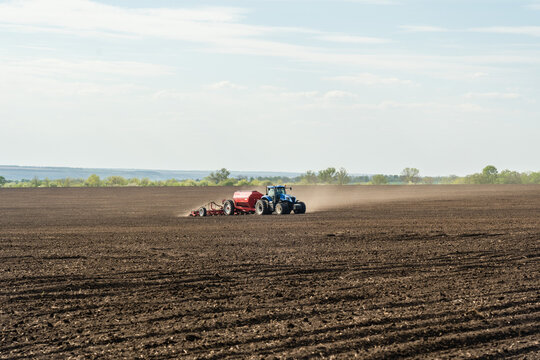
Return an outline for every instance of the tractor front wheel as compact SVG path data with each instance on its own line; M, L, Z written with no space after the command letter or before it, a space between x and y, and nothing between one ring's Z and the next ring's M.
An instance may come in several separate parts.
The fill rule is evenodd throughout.
M230 215L234 215L235 211L235 206L233 201L231 200L226 200L223 205L223 210L225 215L230 216Z

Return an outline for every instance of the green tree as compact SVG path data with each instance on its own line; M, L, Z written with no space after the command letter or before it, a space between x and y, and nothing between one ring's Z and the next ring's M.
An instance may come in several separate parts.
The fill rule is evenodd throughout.
M4 178L6 177L0 176L0 186L4 186L7 182L8 181Z
M217 185L222 186L234 186L236 181L234 180L236 179L228 178L224 180L218 183L220 184Z
M346 169L342 167L337 172L335 176L336 180L339 185L344 185L349 183L351 179Z
M360 175L362 176L357 176L351 177L351 182L356 183L366 183L370 182L370 177L366 175Z
M196 181L192 179L186 179L188 180L184 180L179 183L180 186L188 186L193 187L198 185Z
M532 184L540 184L540 172L533 172L527 175L527 183Z
M66 177L66 178L58 180L58 184L62 187L70 187L72 184L72 179L70 177Z
M100 187L101 185L101 180L99 176L95 174L93 174L89 176L85 182L84 185L90 187Z
M515 171L506 170L502 170L497 176L496 182L499 184L522 184L523 182L522 174L519 173Z
M462 182L464 178L461 178L456 175L450 175L446 177L442 177L439 183L444 184L449 184L462 183Z
M235 184L235 186L249 186L251 184L249 180L245 179L239 179Z
M165 182L165 186L180 186L180 184L176 179L172 178L173 179L167 179Z
M484 184L485 182L485 177L482 175L484 174L476 173L474 174L465 176L464 181L462 181L466 184Z
M306 173L301 176L301 182L309 184L313 184L317 183L318 178L316 173L314 171L308 170Z
M332 167L327 168L327 169L319 171L318 176L319 182L329 184L334 183L336 175L336 169Z
M141 180L138 178L129 178L128 181L128 186L140 186L140 184Z
M31 186L34 187L39 187L41 185L41 181L36 177L38 176L34 177L31 181Z
M139 185L142 186L150 186L151 184L151 183L150 179L146 177L147 178L142 178L140 181Z
M208 180L202 179L204 180L200 180L197 184L197 186L201 186L206 187L204 186L209 186L209 184Z
M105 179L105 184L108 186L123 186L127 185L127 181L124 177L120 176L110 176Z
M220 170L210 173L211 174L204 179L206 179L210 182L217 184L223 182L229 178L230 172L230 171L225 168L220 169Z
M496 167L492 165L488 165L482 170L482 174L484 178L484 182L482 183L488 184L492 184L496 183L498 174L498 171Z
M385 175L379 174L377 174L373 176L371 180L372 184L377 185L384 185L388 183L387 177Z
M404 183L416 183L420 181L420 179L419 175L420 171L416 168L406 168L402 170L401 177Z

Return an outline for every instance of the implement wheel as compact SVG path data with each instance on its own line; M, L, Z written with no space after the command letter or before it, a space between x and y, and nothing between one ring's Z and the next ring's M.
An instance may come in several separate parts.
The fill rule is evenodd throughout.
M205 207L201 207L198 211L199 216L203 217L207 215L207 211Z
M291 210L288 204L286 203L278 203L275 208L276 214L281 215L283 215L290 214Z
M223 205L223 210L225 215L230 216L230 215L234 215L235 211L235 206L233 201L231 200L226 200Z

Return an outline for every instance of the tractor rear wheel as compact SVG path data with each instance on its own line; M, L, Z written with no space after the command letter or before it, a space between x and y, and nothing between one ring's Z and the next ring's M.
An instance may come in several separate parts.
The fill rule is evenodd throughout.
M295 206L294 213L297 214L304 214L306 211L306 206L304 202L300 202L295 205L301 205L299 206Z
M268 202L264 200L258 200L255 206L257 216L258 215L265 215L269 213L269 209Z
M203 217L207 215L207 211L205 207L202 207L198 210L199 216Z
M233 201L231 200L226 200L223 205L223 208L224 214L230 216L230 215L234 215L235 211L235 206Z
M287 203L278 203L275 208L276 214L281 215L291 214L290 213L291 209Z

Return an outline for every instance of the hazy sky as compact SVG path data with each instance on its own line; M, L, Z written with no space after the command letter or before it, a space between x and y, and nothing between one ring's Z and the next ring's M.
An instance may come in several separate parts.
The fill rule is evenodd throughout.
M398 173L406 166L418 167L423 175L465 174L478 171L487 164L524 171L540 169L540 1L528 0L246 0L195 1L135 0L97 1L83 0L0 0L0 164L171 169L212 169L298 171L342 166L354 173Z

